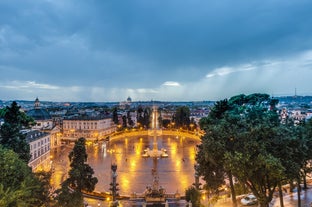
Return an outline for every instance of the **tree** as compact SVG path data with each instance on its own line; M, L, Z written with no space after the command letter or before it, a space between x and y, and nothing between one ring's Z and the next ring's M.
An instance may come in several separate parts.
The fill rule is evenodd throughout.
M181 106L176 109L176 111L174 117L175 126L178 128L183 127L181 128L187 129L189 127L190 123L190 109L186 106Z
M36 177L35 184L41 187L39 189L38 187L35 191L34 189L33 195L41 201L43 206L49 206L50 200L50 192L51 186L50 182L51 176L51 172L39 171L40 172L35 172L34 175Z
M211 186L221 184L221 180L211 183L215 175L219 175L220 178L223 172L230 178L233 174L241 183L246 185L255 195L258 199L261 206L267 206L270 201L277 186L286 177L285 160L281 155L276 153L276 149L285 147L284 143L290 138L285 135L286 131L281 130L281 126L274 105L278 102L265 94L252 94L247 96L243 95L234 96L229 101L223 100L216 103L208 117L200 121L201 128L205 130L206 134L202 139L202 143L199 148L196 159L200 166L200 172L203 176L205 181ZM288 147L295 153L298 146L293 143L301 143L297 134L290 139ZM289 158L292 162L300 165L298 160ZM299 172L297 167L294 171Z
M304 135L306 142L306 149L312 149L312 119L309 119L305 124L304 122L303 129ZM312 156L312 150L308 150L306 151L305 164L303 169L304 175L304 179L306 174L312 172L312 160L311 162ZM305 184L305 188L307 188L306 179L304 183Z
M24 113L20 111L20 108L14 100L11 105L11 107L6 107L6 111L4 115L4 124L1 126L0 131L0 144L4 146L5 148L10 149L11 149L19 155L19 157L27 163L30 159L31 155L30 154L30 150L29 145L26 141L26 134L21 133L21 130L25 128L30 128L33 123L34 123L33 119L29 117Z
M85 142L86 142L85 138L79 138L75 143L73 150L69 154L70 165L71 169L69 171L67 180L62 184L62 188L58 192L59 195L57 196L58 204L61 206L69 206L69 202L76 201L72 203L77 203L81 205L83 200L82 197L82 191L92 192L93 191L98 180L96 177L93 177L94 171L89 165L85 163L87 160L87 155L85 146ZM72 191L68 189L71 187Z
M127 128L127 118L124 114L122 117L122 124L123 128Z
M142 106L140 106L142 105L138 106L137 111L137 121L138 125L144 126L143 125L143 121L144 123L143 117L143 113L144 111Z
M85 142L86 142L85 138L79 138L75 143L75 145L73 149L70 153L69 155L69 159L71 163L70 166L71 168L69 172L69 178L67 179L70 185L80 192L83 190L90 192L94 190L95 186L98 181L96 177L93 177L94 172L92 168L87 164L84 163L87 161L87 155L85 147Z
M146 108L145 107L143 116L144 120L144 124L145 128L148 128L151 122L151 118L152 112L150 108Z
M56 190L57 197L56 198L57 203L56 206L61 207L77 207L82 206L83 202L83 200L82 193L74 190L70 189L68 181L67 180L63 182L62 185L61 189Z
M186 189L185 194L185 198L187 202L191 201L192 205L192 206L197 207L201 206L200 205L200 201L201 195L200 191L195 188L194 186L190 186L190 187Z
M205 189L212 193L218 193L218 187L224 184L225 177L228 177L230 182L230 186L232 197L233 206L237 206L236 197L234 186L233 179L231 171L225 168L224 157L224 153L232 150L233 139L233 133L235 132L236 124L238 123L239 119L232 116L228 123L225 119L227 117L226 112L231 108L227 100L222 100L217 102L211 110L209 116L200 120L200 127L206 131L206 135L202 139L202 144L198 146L198 152L196 155L196 160L199 164L199 172L203 177L206 182Z
M7 112L7 108L1 108L0 111L0 118L4 118L5 113Z
M114 123L117 125L119 124L118 115L117 107L114 107L113 112L113 117L112 118Z
M129 127L133 127L134 123L132 119L131 118L131 114L130 110L128 111L127 112L127 122Z
M37 193L45 191L40 182L36 176L32 173L31 168L27 166L25 162L19 158L17 154L11 150L5 149L0 144L0 167L1 171L0 176L0 206L14 207L17 206L27 206L32 207L43 206L47 198Z

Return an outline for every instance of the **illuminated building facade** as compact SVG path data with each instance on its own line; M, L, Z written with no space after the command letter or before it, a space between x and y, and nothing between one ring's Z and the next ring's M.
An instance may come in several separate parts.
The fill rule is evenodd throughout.
M65 118L63 121L63 135L62 139L66 141L75 141L79 138L82 137L86 138L87 141L94 141L103 139L110 134L116 131L116 126L113 122L111 117L105 116L99 116L95 117L81 117Z
M29 144L30 148L31 159L30 160L28 164L32 169L34 171L38 171L42 170L46 171L50 170L51 166L50 159L50 134L45 132L43 132L36 130L25 131L26 135L26 139Z

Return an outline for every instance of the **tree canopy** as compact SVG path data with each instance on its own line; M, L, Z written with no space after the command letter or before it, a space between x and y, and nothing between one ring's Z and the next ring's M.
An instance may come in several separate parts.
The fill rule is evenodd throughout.
M85 163L88 157L86 152L85 143L86 142L85 138L79 138L75 143L73 150L69 153L70 166L71 168L68 173L68 177L66 181L62 184L62 188L58 192L59 194L57 198L59 206L77 206L77 204L82 205L82 190L89 192L93 191L98 181L97 177L93 177L94 171L89 165ZM73 189L73 191L69 191L69 187Z
M42 206L47 198L47 195L43 193L46 192L44 187L38 178L32 172L30 167L28 167L26 163L20 159L16 153L11 150L5 149L0 144L0 167L1 171L0 176L0 206L14 207L17 206L24 206L35 207Z
M206 182L206 187L212 190L223 184L224 178L233 176L250 189L258 199L261 206L267 206L272 199L273 193L280 182L284 180L296 177L299 173L305 158L305 151L300 149L305 149L306 144L301 133L299 128L292 125L281 125L275 106L279 101L271 98L266 94L252 94L247 96L242 94L234 97L216 102L215 106L211 109L211 113L200 121L201 128L205 130L205 134L202 138L202 143L199 145L196 159L199 164L199 172L203 177Z
M177 108L175 114L173 118L173 120L175 123L175 127L180 128L188 129L190 124L190 111L189 107L185 106L181 106Z
M20 108L14 100L9 108L7 106L4 115L4 122L0 129L0 144L4 146L6 148L11 149L18 154L21 159L28 163L29 160L31 156L30 157L30 152L29 145L26 141L26 134L21 133L21 130L26 128L30 128L31 126L34 122L32 118L27 116L25 113L20 111Z

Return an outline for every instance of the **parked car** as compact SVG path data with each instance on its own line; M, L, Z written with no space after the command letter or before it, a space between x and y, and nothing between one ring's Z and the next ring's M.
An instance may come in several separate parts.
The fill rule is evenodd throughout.
M251 205L257 204L257 198L252 194L250 194L246 196L241 199L241 204L246 206Z

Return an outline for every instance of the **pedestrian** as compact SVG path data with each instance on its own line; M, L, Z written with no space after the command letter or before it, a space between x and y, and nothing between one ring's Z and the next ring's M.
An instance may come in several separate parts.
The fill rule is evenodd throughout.
M101 205L99 200L98 203L98 207L102 206Z

